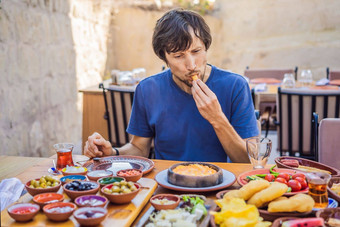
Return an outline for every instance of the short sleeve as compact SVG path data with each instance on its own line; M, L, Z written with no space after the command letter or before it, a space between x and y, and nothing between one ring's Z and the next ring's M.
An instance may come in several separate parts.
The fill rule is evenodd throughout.
M132 110L128 127L126 131L130 134L143 137L153 137L154 133L148 122L148 117L147 110L145 102L144 95L142 91L142 87L138 84L135 91L133 103Z
M259 132L255 115L255 113L249 86L247 82L239 79L238 83L241 83L235 89L233 93L234 94L232 101L231 117L230 121L234 128L240 136L243 139L259 135Z

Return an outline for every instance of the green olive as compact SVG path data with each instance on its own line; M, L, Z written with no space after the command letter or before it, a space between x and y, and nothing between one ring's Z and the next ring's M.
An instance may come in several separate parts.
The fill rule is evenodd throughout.
M123 190L122 193L126 194L127 193L131 193L131 190L127 188Z

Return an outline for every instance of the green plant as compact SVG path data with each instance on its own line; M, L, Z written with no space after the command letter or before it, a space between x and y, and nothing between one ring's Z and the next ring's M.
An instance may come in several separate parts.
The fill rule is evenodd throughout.
M212 11L214 6L214 0L174 0L174 4L185 9L193 10L198 12L203 15L204 15Z

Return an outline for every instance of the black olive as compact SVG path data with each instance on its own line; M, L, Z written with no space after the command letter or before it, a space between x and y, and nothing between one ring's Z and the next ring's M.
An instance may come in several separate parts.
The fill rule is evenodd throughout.
M80 185L79 188L80 192L81 191L85 190L85 186L84 185Z

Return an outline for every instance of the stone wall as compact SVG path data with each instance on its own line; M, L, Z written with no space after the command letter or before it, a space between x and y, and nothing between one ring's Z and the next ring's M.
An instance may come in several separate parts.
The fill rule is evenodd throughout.
M104 0L1 0L0 19L0 155L50 156L53 152L52 145L58 142L72 142L77 145L76 152L80 153L82 122L82 97L78 90L98 84L111 69L128 70L139 67L145 67L148 75L159 72L164 64L154 54L151 45L151 39L155 22L165 12L159 11L149 11L120 5L124 1ZM257 1L247 0L228 1L216 0L217 10L211 15L204 16L212 30L213 42L208 54L209 63L242 74L246 66L253 68L280 68L297 66L301 69L311 68L316 80L323 77L327 66L340 69L339 63L340 55L340 1L328 0L277 0L261 0Z
M105 70L107 49L108 30L111 19L111 1L55 0L1 0L0 19L0 140L1 145L0 155L49 156L54 153L52 148L53 144L60 142L72 142L76 144L75 152L80 153L81 149L82 111L82 100L78 90L99 83Z
M246 66L253 68L293 68L297 66L301 69L311 69L316 80L325 77L326 67L336 68L340 69L339 61L340 55L340 1L328 0L323 1L315 0L281 0L277 1L265 0L254 1L248 0L227 1L217 0L216 5L217 10L211 15L204 16L212 31L213 42L208 54L209 62L217 66L242 74ZM152 52L151 39L153 30L156 20L164 13L155 11L150 12L138 9L128 8L121 8L115 17L112 27L114 38L113 44L116 60L109 66L126 70L138 67L145 67L149 74L159 72L163 64Z

